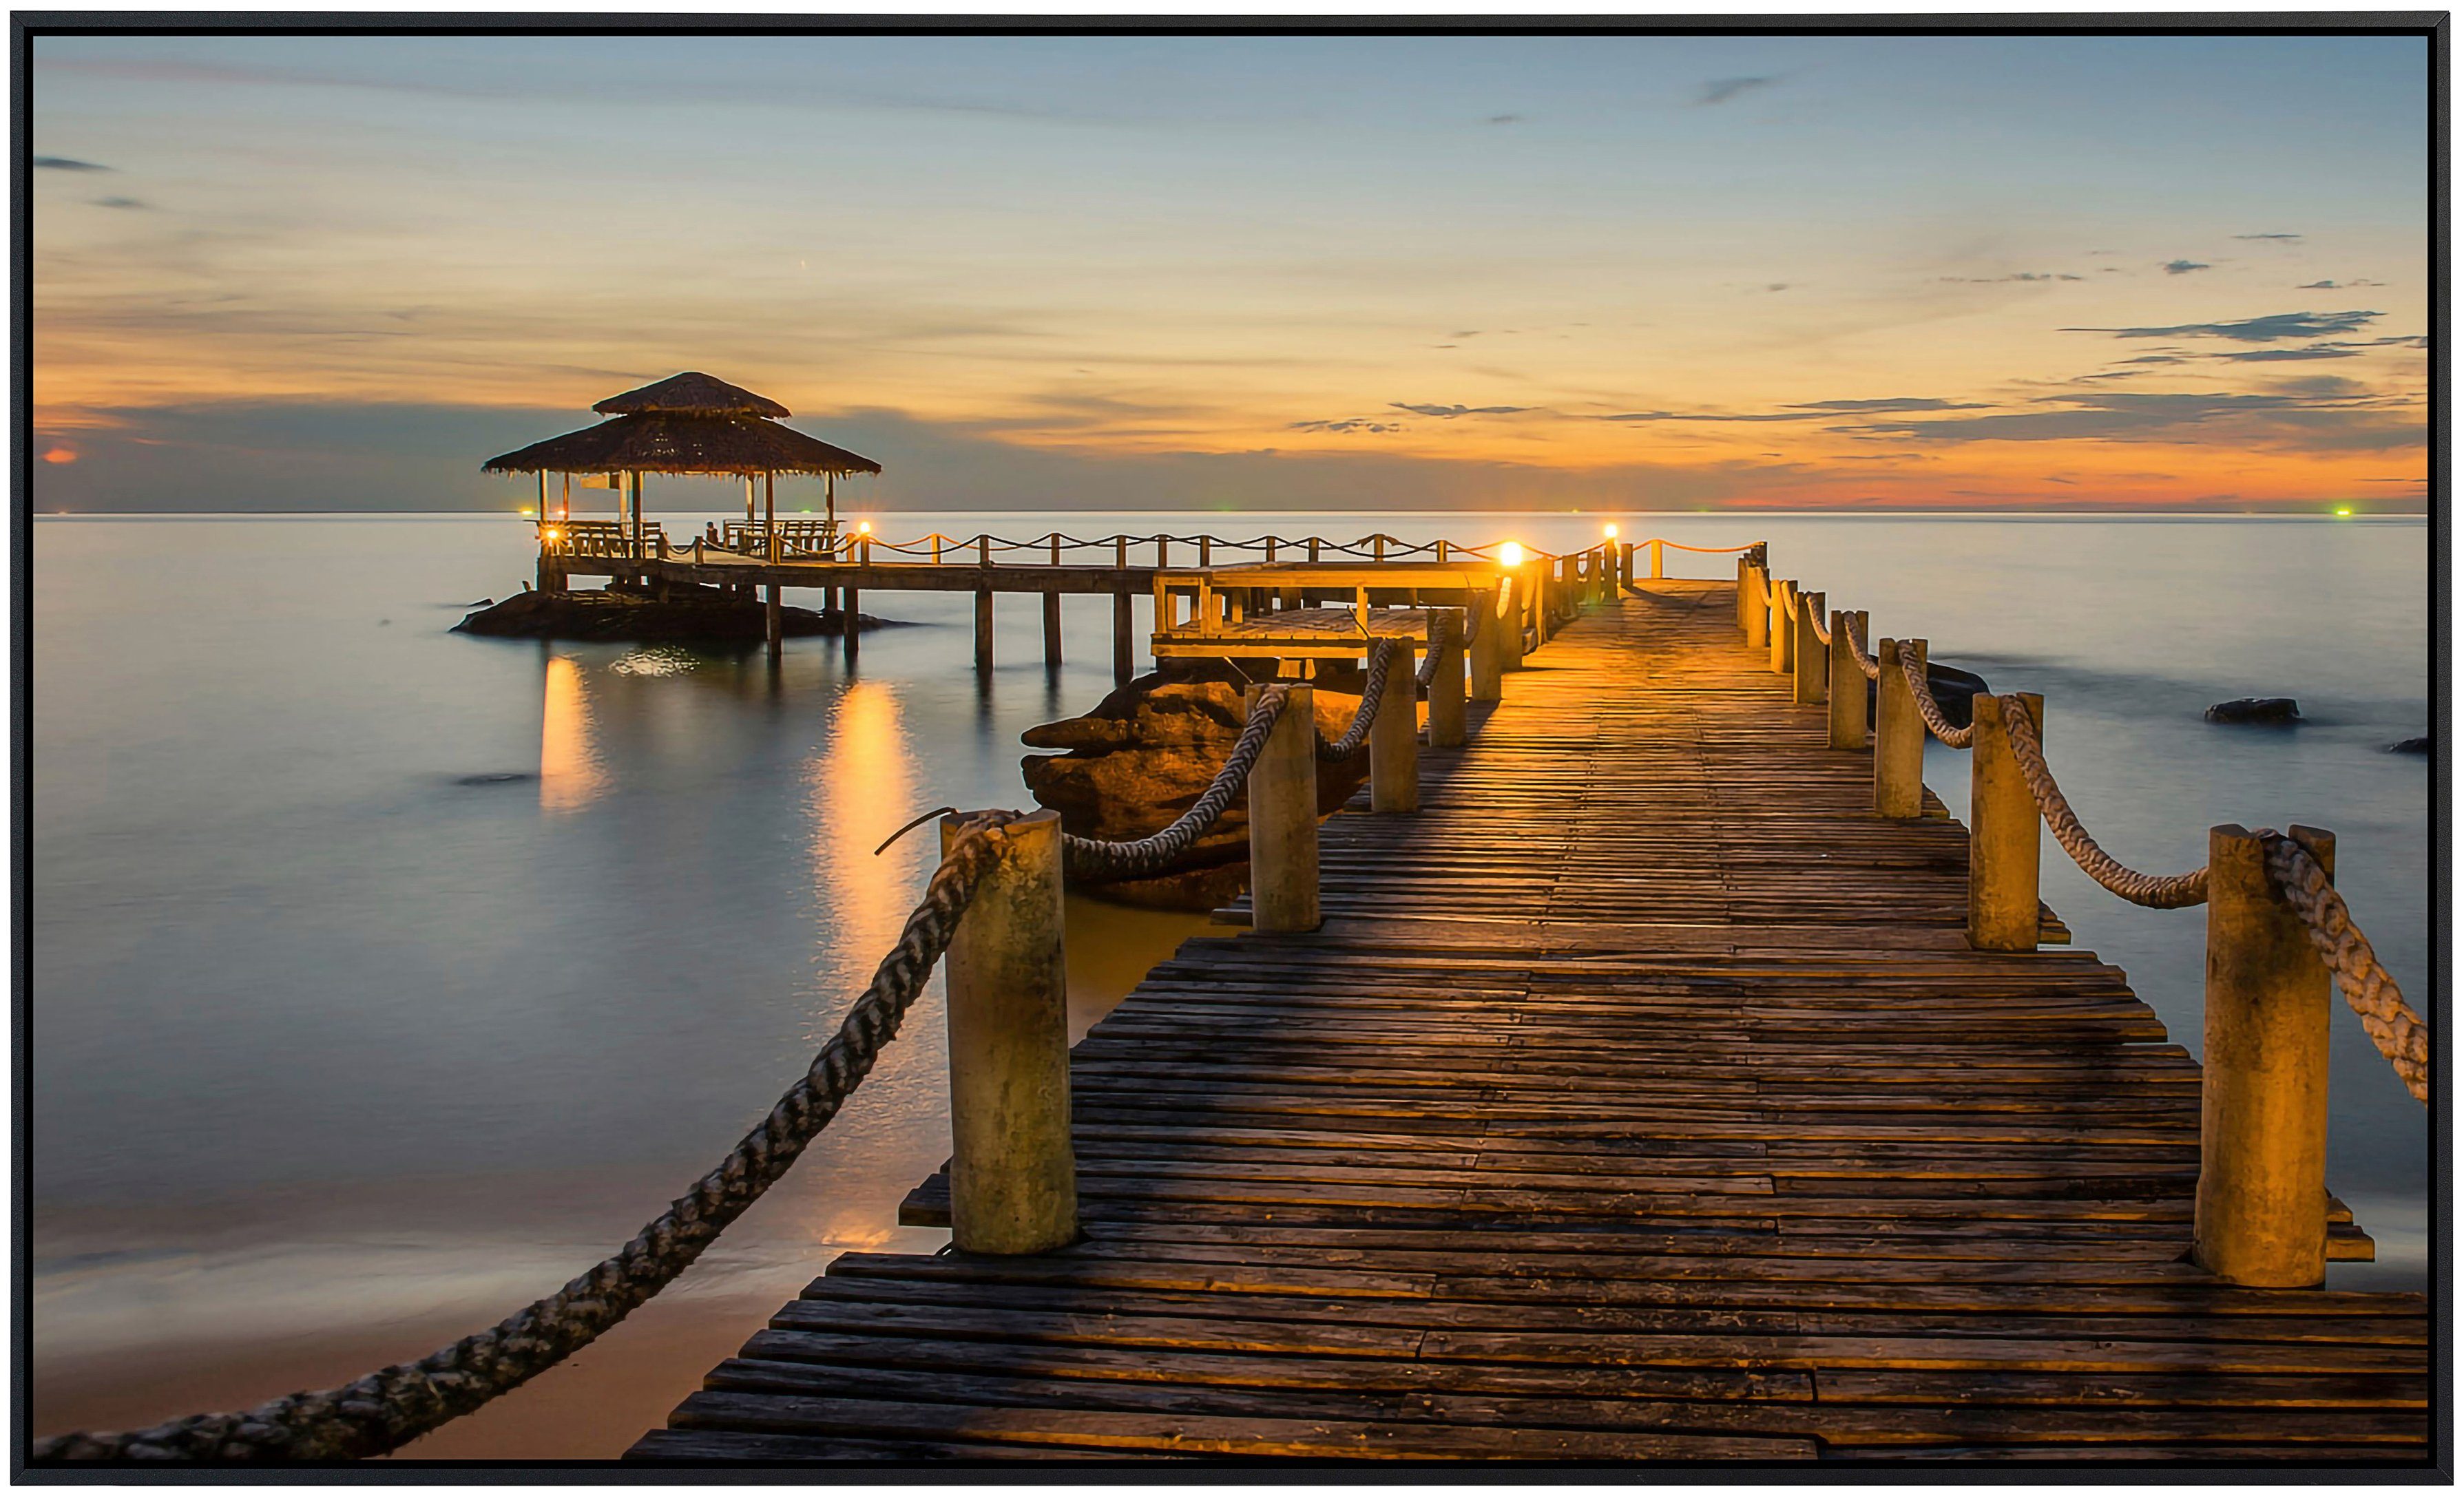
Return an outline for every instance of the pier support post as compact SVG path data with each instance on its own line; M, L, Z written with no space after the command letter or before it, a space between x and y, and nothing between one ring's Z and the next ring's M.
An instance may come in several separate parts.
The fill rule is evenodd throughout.
M1650 576L1652 580L1662 580L1664 572L1664 561L1663 558L1664 542L1660 539L1656 538L1650 541Z
M1069 1244L1078 1237L1076 1177L1070 1132L1070 1099L1060 819L1045 809L992 832L1001 847L955 931L945 956L953 1155L950 1173L953 1243L961 1251L1006 1254L1038 1253ZM941 821L943 852L956 845L965 818L954 814Z
M848 586L842 590L841 599L842 641L845 654L850 661L855 657L859 647L859 632L860 592L856 587Z
M1921 670L1925 660L1925 640L1900 641L1881 639L1876 655L1881 671L1877 686L1877 717L1873 764L1874 808L1881 817L1915 820L1923 813L1923 754L1926 731L1901 664L1903 653L1912 651Z
M1785 675L1792 673L1794 637L1793 581L1780 580L1770 583L1769 656L1771 671Z
M1742 570L1740 603L1746 645L1749 649L1767 649L1769 646L1769 579L1761 567L1749 564Z
M1431 748L1460 748L1466 740L1466 712L1463 636L1466 621L1464 613L1455 610L1441 610L1432 614L1432 648L1436 660L1428 699L1428 741Z
M1832 641L1829 656L1828 706L1829 710L1829 747L1839 750L1863 750L1868 744L1868 693L1866 679L1857 662L1851 630L1864 615L1847 610L1833 610L1830 615Z
M993 594L990 589L976 590L974 614L975 666L979 676L989 676L993 667Z
M1321 924L1313 688L1300 684L1288 687L1289 696L1250 773L1247 786L1253 930L1288 932L1314 930ZM1243 717L1254 712L1265 686L1252 684L1244 692Z
M1619 584L1622 589L1632 589L1636 580L1636 560L1637 542L1623 542L1619 552Z
M2209 871L2200 1171L2195 1191L2192 1257L2199 1265L2236 1285L2286 1287L2317 1287L2324 1279L2329 976L2302 924L2271 883L2259 838L2235 824L2211 827ZM2288 831L2333 877L2335 838L2325 831L2296 825Z
M1530 590L1528 576L1510 572L1503 581L1507 588L1505 615L1499 619L1501 637L1500 666L1503 671L1518 671L1522 669L1525 655L1526 615L1529 609Z
M1501 594L1493 589L1477 589L1471 592L1467 620L1469 660L1469 696L1474 701L1494 702L1502 699L1502 675L1506 667L1505 633L1507 623L1497 615Z
M1382 694L1376 706L1370 732L1371 810L1383 813L1407 813L1419 809L1417 774L1418 726L1415 651L1409 641L1396 640Z
M1816 630L1816 624L1825 614L1826 594L1818 591L1797 594L1794 599L1792 657L1794 702L1803 705L1826 704L1828 697L1829 659Z
M780 584L770 583L764 590L765 633L767 649L770 658L775 661L781 657L783 637L783 623Z
M2034 951L2040 941L2039 889L2042 818L2010 745L2004 699L1981 692L1972 698L1974 730L1971 743L1970 842L1968 897L1968 931L1970 947L1983 950ZM2043 696L2023 693L2016 696L2042 738Z
M1043 625L1045 664L1048 670L1057 670L1063 665L1062 633L1062 599L1060 593L1047 591L1043 598Z
M1113 647L1113 664L1116 686L1129 684L1134 673L1134 656L1133 639L1133 609L1131 594L1127 590L1114 593L1112 624Z

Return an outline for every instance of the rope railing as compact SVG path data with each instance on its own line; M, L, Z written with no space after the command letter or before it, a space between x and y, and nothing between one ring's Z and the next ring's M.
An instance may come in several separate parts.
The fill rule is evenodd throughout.
M1385 690L1386 682L1396 651L1395 641L1380 639L1373 646L1360 704L1352 722L1340 737L1331 742L1319 737L1315 745L1316 757L1322 761L1337 761L1353 758L1365 746Z
M2002 696L2004 727L2014 757L2046 825L2063 848L2091 879L2128 902L2155 909L2191 908L2207 901L2208 871L2204 869L2164 877L2131 869L2107 853L2088 832L2049 771L2033 718L2016 696Z
M1903 648L1898 658L1925 725L1935 737L1953 749L1966 749L1971 746L1974 734L1973 722L1967 728L1954 727L1948 720L1932 692L1925 669L1917 651Z
M33 1462L335 1462L381 1456L515 1389L586 1346L674 1280L788 1169L869 1074L943 955L980 881L996 858L1002 827L1018 818L1014 812L988 810L968 819L870 982L803 1075L724 1158L618 1252L505 1320L414 1361L396 1363L339 1388L292 1394L243 1412L197 1415L122 1433L76 1432L36 1440L29 1450Z
M1476 544L1445 540L1409 541L1383 533L1349 540L1274 536L1236 539L1201 534L1117 534L1095 539L1055 532L1021 540L981 533L964 538L935 531L900 541L842 527L820 544L813 543L812 529L827 522L800 518L776 520L780 535L802 551L825 554L866 548L900 555L932 557L944 565L980 564L985 557L1033 551L1048 560L1054 552L1112 551L1123 545L1205 546L1212 550L1277 556L1316 546L1316 554L1392 561L1422 556L1492 561L1506 540ZM762 521L725 521L724 534L747 548L763 544L768 534ZM1708 547L1688 545L1658 537L1627 542L1696 554L1733 554L1752 550L1751 546ZM1524 545L1526 561L1556 561L1565 555Z
M1109 842L1070 835L1064 835L1064 868L1069 874L1107 882L1158 875L1179 858L1220 817L1244 783L1288 699L1287 687L1270 686L1262 691L1223 765L1187 811L1160 830L1133 841Z
M1848 629L1848 639L1851 654L1860 672L1870 681L1879 682L1881 675L1880 662L1868 653L1866 642L1859 637L1859 629L1852 625Z
M2374 1044L2416 1100L2428 1102L2428 1024L2405 1000L2317 859L2294 838L2264 830L2259 833L2270 879L2301 921L2310 939Z

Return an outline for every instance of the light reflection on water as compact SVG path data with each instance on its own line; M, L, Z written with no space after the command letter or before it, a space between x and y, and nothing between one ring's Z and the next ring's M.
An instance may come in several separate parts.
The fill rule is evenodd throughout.
M527 568L528 529L505 519L388 517L47 521L36 525L33 872L35 1425L121 1424L319 1385L486 1324L610 1250L728 1147L807 1063L894 935L931 864L930 825L873 857L888 831L933 804L1021 806L1019 730L1090 705L1111 687L1109 600L1069 600L1064 671L1046 675L1032 601L1001 599L994 676L975 680L966 595L870 596L869 608L922 626L869 635L852 665L832 639L791 639L776 670L760 654L452 637L455 601L501 589ZM2428 978L2426 767L2376 748L2429 728L2422 525L1686 516L1624 525L1700 544L1769 538L1778 567L2009 689L2046 690L2054 766L2101 839L2131 863L2167 871L2196 861L2210 823L2309 821L2340 831L2340 884L2408 991ZM896 1200L947 1154L937 983L852 1105L783 1182L664 1298L578 1361L420 1452L605 1455L623 1447L842 1246L931 1247L941 1235L894 1226ZM2387 1282L2421 1281L2427 1150L2421 1113L2340 1011L2331 1181L2382 1242ZM2049 846L2046 896L2196 1049L2198 917L2129 910L2091 888ZM1596 516L1319 517L1071 516L1073 532L1325 533L1588 544ZM1072 1028L1077 1031L1198 923L1070 900ZM2208 700L2289 693L2318 720L2293 734L2234 734L2196 719ZM1937 749L1927 781L1964 809L1965 761ZM975 533L979 516L885 519L889 533ZM1032 534L1046 520L997 516L994 530ZM1680 574L1725 574L1725 559L1689 559Z

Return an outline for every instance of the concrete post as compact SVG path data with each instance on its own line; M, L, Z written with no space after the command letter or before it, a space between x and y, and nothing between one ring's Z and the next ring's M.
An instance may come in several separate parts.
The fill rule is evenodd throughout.
M993 668L993 593L988 589L979 589L975 594L975 666L979 676L989 675Z
M1625 542L1620 546L1619 557L1618 579L1621 588L1632 589L1636 580L1636 542ZM1657 542L1653 542L1653 554L1657 556Z
M1067 1245L1078 1238L1076 1177L1071 1133L1060 819L1045 809L994 832L1000 852L979 883L944 957L954 1153L950 1168L954 1244L961 1251L1010 1254L1035 1253ZM944 854L957 842L964 818L953 815L941 822Z
M1769 649L1770 668L1772 672L1785 675L1793 673L1794 626L1793 609L1794 582L1782 580L1771 583Z
M1850 630L1860 615L1847 610L1833 610L1830 615L1832 642L1829 657L1829 747L1841 750L1863 750L1868 742L1868 684L1856 659Z
M2042 818L2010 745L2003 699L1982 693L1972 698L1974 728L1970 750L1971 780L1968 927L1970 947L1982 950L2035 950L2040 941L2039 881ZM2032 693L2017 695L2041 738L2044 698Z
M1795 599L1795 620L1793 629L1792 668L1793 672L1793 700L1799 705L1824 704L1828 698L1828 656L1815 629L1817 621L1824 616L1826 594L1817 591L1799 594Z
M1528 575L1510 572L1504 580L1507 590L1505 615L1498 620L1502 635L1501 667L1505 671L1522 670L1525 653L1525 619L1529 609L1530 590Z
M1434 637L1430 645L1437 659L1428 696L1428 741L1431 748L1458 748L1466 741L1463 630L1466 622L1463 613L1449 609L1431 613Z
M1062 639L1062 597L1058 591L1046 591L1043 598L1043 627L1045 663L1048 670L1057 670L1063 665Z
M1317 794L1312 688L1304 684L1288 687L1289 695L1250 774L1247 786L1253 928L1260 931L1309 931L1320 925ZM1244 720L1266 688L1251 684L1243 693Z
M1664 562L1663 558L1664 542L1657 538L1650 541L1650 575L1653 580L1661 580L1664 574Z
M1371 807L1374 812L1397 813L1417 811L1419 803L1417 777L1418 737L1417 693L1415 652L1410 641L1397 640L1370 731Z
M1502 699L1502 675L1506 666L1505 633L1507 622L1498 617L1499 591L1485 588L1471 591L1467 622L1469 636L1470 671L1469 693L1472 700L1493 702Z
M2211 827L2209 880L2200 1172L2195 1192L2192 1255L2197 1264L2231 1283L2255 1287L2313 1287L2324 1279L2329 975L2299 920L2271 883L2259 839L2237 825ZM2333 876L2335 843L2333 834L2298 825L2288 831Z
M1749 649L1761 650L1769 648L1769 579L1763 568L1749 564L1745 570L1741 583L1743 594L1741 598L1746 643Z
M764 588L765 635L767 650L771 659L776 660L782 656L783 622L780 584L772 583Z
M1883 639L1877 653L1881 674L1877 684L1877 718L1873 764L1874 808L1880 816L1896 819L1917 819L1923 811L1923 753L1926 731L1900 662L1903 652L1912 651L1919 667L1923 667L1925 642Z
M1114 593L1112 623L1115 685L1127 685L1134 675L1134 655L1133 634L1133 611L1132 595L1127 590Z

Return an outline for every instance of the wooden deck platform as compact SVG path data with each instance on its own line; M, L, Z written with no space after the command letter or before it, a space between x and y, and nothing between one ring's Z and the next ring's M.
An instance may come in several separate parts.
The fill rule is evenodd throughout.
M1324 829L1324 929L1191 941L1076 1049L1073 1073L1086 1243L1037 1258L845 1254L631 1453L666 1461L1489 1458L1595 1461L2264 1459L2343 1465L2426 1459L2430 1325L2422 1296L2231 1288L2186 1263L2199 1124L2198 1069L2115 970L2087 953L1974 954L1962 937L1966 833L1954 821L1882 822L1868 811L1867 757L1826 750L1821 709L1800 707L1737 639L1727 583L1644 583L1641 595L1573 625L1513 676L1463 752L1426 755L1418 815L1339 814ZM933 1220L936 1180L911 1200L907 1220ZM2341 1210L2337 1254L2368 1250Z
M1201 630L1189 625L1152 633L1149 646L1154 658L1359 659L1372 639L1394 638L1424 647L1428 640L1430 610L1405 607L1374 608L1365 611L1345 607L1297 607L1253 614L1234 621L1213 620Z

